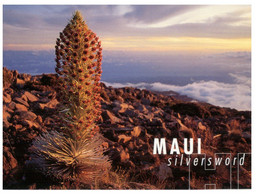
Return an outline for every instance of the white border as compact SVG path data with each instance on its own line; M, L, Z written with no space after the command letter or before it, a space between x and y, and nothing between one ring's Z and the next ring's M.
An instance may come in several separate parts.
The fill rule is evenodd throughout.
M53 4L58 5L65 4L69 5L74 4L153 4L174 4L185 5L187 4L192 5L196 5L200 4L205 5L222 5L226 4L233 5L252 5L252 30L251 39L253 44L251 49L252 57L251 69L252 73L251 80L252 78L252 110L252 151L255 151L255 137L254 133L255 127L255 115L254 113L256 104L254 102L255 98L255 88L256 90L255 81L255 77L256 77L254 65L255 63L255 32L255 21L256 17L255 10L255 1L251 0L167 0L146 0L132 0L128 1L110 0L106 1L102 0L96 0L92 1L86 0L74 0L70 1L66 0L53 0L55 1L46 0L42 1L42 0L37 1L27 0L3 0L1 5L6 4ZM250 194L255 193L255 188L256 180L254 175L256 167L255 155L252 155L252 171L253 169L252 178L252 190L240 190L236 193L242 193L244 192ZM147 191L149 194L158 192L166 194L173 193L183 193L205 194L205 191L195 190L196 191L180 190L163 191L157 190L159 191ZM18 190L20 191L8 190L1 190L1 193L9 193L8 194L12 192L17 193L40 193L38 194L53 193L59 192L61 191L46 191L48 192L37 190L38 191ZM100 193L112 194L128 194L136 192L136 193L140 193L140 191L130 190L113 190L109 191L105 190ZM80 193L92 193L101 192L97 190L93 191L81 191L65 190L60 192L65 194L65 193L69 194L73 192ZM0 9L1 15L1 27L3 27L3 5ZM1 189L2 189L2 154L0 163L1 169L1 180L0 185ZM213 189L206 192L214 194L217 193ZM2 67L0 70L0 75L1 81L2 79ZM3 33L2 28L0 32L1 37L3 37ZM0 57L2 63L3 65L2 51ZM3 43L1 38L0 43L3 49ZM0 125L2 130L2 116ZM0 95L2 101L2 89ZM1 155L2 153L2 147L0 147ZM1 134L0 140L2 140L2 132ZM2 111L2 102L0 105ZM2 81L0 86L2 87Z

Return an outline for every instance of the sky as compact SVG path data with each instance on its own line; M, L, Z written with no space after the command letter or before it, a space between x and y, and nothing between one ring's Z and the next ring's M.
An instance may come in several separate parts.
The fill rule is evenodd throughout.
M24 73L37 74L54 72L54 48L56 39L67 24L76 10L81 12L90 29L101 38L103 49L103 57L102 66L103 70L102 81L109 85L117 87L130 86L160 91L172 90L184 95L219 106L225 106L242 110L251 110L251 6L245 5L3 5L3 64L10 69L14 69Z
M190 53L197 52L205 53L218 52L229 52L246 51L250 52L251 48L251 7L246 5L161 5L58 5L4 5L3 10L3 50L49 50L53 49L57 37L67 24L75 10L80 10L89 27L100 36L104 50L119 51L169 51L178 53L182 53L186 52Z

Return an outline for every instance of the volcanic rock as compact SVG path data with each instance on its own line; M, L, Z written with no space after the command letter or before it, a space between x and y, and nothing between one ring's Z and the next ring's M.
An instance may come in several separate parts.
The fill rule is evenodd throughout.
M124 163L124 162L128 161L130 157L129 153L123 150L120 152L120 161Z
M163 181L167 179L168 178L173 178L173 174L171 168L166 165L168 164L164 163L161 163L159 167L159 170L156 174L156 175L160 181Z
M122 120L118 118L112 113L109 111L107 110L102 112L102 117L104 122L110 122L111 124L120 123Z
M118 136L118 142L122 142L125 143L131 140L131 138L132 137L128 136L122 134Z
M22 97L21 98L24 96L26 97L28 101L33 102L38 101L39 98L30 93L31 92L25 91Z
M16 97L14 99L15 102L25 105L26 107L29 107L29 105L28 102L22 99L22 98ZM24 97L23 98L24 98Z
M134 107L127 105L129 104L118 102L120 101L116 101L113 103L115 107L113 110L113 111L121 113L124 113L128 108L132 108Z
M18 166L18 162L17 161L13 156L13 155L9 150L9 148L5 147L3 149L3 171L5 175L11 173L9 172Z
M55 109L59 102L58 103L57 99L52 99L54 100L51 100L47 103L46 104L40 103L39 104L39 108L43 110L43 109L47 108L48 109Z
M3 93L3 103L6 103L4 104L9 103L12 101L11 97L12 96L7 93Z
M37 117L38 116L34 113L30 111L23 111L19 112L20 119L23 120L27 120L34 121Z
M16 112L27 111L28 111L28 108L25 106L21 104L17 103L16 105L15 103Z
M24 80L17 78L16 77L15 85L18 86L16 87L20 89L24 88L25 82Z
M132 133L131 131L131 135L135 137L139 137L140 133L141 133L142 129L140 126L136 126L135 128L134 126Z

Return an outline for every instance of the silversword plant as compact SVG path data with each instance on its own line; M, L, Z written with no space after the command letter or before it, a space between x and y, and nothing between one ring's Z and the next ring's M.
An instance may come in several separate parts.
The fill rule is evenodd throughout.
M62 127L58 130L44 133L33 141L32 154L32 161L36 162L42 171L47 174L65 180L78 180L87 183L91 182L96 178L102 176L104 172L110 168L110 163L107 157L103 155L103 151L101 145L101 139L98 132L99 128L95 123L99 118L101 113L100 94L101 89L100 85L102 53L101 43L96 34L91 31L83 20L80 12L76 11L72 19L60 34L59 38L57 38L55 49L56 59L56 71L58 75L58 81L57 92L60 105L60 115Z

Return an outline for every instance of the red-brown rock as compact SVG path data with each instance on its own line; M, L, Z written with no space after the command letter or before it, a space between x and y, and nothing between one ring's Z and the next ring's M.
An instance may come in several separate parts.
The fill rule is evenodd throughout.
M3 103L8 104L6 103L10 103L12 99L11 100L11 95L10 95L7 93L3 93Z
M120 123L121 121L121 119L117 118L114 114L107 110L102 112L102 117L104 122L109 121L110 121L111 124Z
M43 110L43 109L48 108L48 109L52 109L56 108L56 107L59 102L58 103L57 99L54 99L45 104L41 103L39 103L39 108Z
M23 111L19 112L20 119L23 120L27 120L34 121L37 117L38 116L34 113L30 111Z
M132 133L131 131L131 135L135 137L139 137L140 133L141 133L142 129L140 126L136 126L135 128L134 126Z
M27 107L21 104L17 103L15 106L17 112L26 111L28 111Z
M25 96L26 97L28 101L33 102L38 101L39 98L27 91L25 91L22 97Z
M13 155L9 150L9 148L5 147L3 149L3 170L4 174L9 174L10 172L11 171L18 166L18 162L17 161L14 157Z

